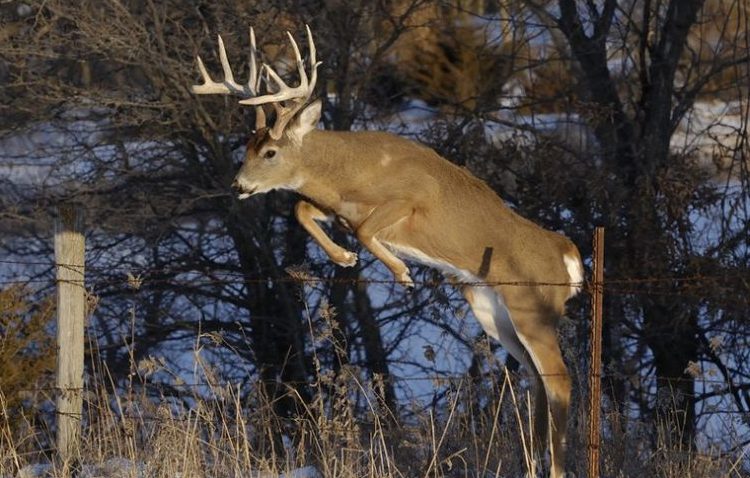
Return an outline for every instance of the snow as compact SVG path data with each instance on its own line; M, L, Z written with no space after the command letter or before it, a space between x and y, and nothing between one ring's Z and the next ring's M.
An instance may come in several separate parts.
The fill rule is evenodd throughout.
M122 458L113 458L102 463L94 465L89 464L81 466L80 478L129 478L136 477L140 478L146 476L145 464L141 464ZM59 471L54 465L46 463L47 464L33 464L23 467L16 476L16 478L43 478L56 476Z
M20 132L0 137L0 192L14 189L6 187L7 183L20 190L30 186L39 189L36 193L41 196L77 189L91 180L104 163L109 165L111 170L101 178L115 182L121 180L123 172L131 168L147 170L153 166L157 159L162 159L172 154L173 144L166 141L120 141L111 136L111 125L107 119L84 120L79 118L85 113L78 111L64 116L62 121L41 123L30 126ZM100 111L91 111L91 115L98 115Z
M80 472L77 476L81 478L144 478L148 476L146 464L136 462L123 458L114 458L97 465L83 465ZM297 468L281 474L264 472L249 471L244 476L251 478L323 478L322 474L313 466ZM56 468L51 464L32 464L24 467L19 471L15 478L44 478L56 476ZM181 474L174 474L175 478L182 478Z
M279 475L279 478L322 478L322 474L313 466L306 466L308 467L299 468L291 471L290 473L286 474Z
M680 122L670 141L670 147L673 153L691 156L697 160L699 165L706 167L713 165L720 171L728 167L733 158L742 138L748 134L747 125L743 118L743 108L747 106L738 101L728 102L715 100L697 102L694 108L685 115Z
M729 102L718 100L702 100L695 103L692 109L683 117L670 140L670 149L673 154L688 158L715 178L723 178L738 153L742 138L748 134L748 127L743 117L745 105L738 101ZM516 82L510 82L504 88L504 96L499 110L489 115L483 125L487 139L496 146L512 143L517 146L533 146L542 141L553 141L567 150L582 155L596 156L598 149L598 143L592 130L585 118L575 113L562 113L520 114L517 107L525 96L523 86ZM405 102L400 111L377 122L376 128L411 137L420 137L438 118L440 112L417 98ZM357 125L357 129L366 129L369 125Z

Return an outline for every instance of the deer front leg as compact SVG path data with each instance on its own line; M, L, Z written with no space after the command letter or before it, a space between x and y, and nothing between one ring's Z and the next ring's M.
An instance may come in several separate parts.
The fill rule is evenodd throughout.
M346 250L332 241L316 221L324 221L329 219L329 215L307 201L302 200L297 203L295 210L295 214L298 221L325 252L333 262L343 267L353 267L357 262L358 258L356 253Z
M407 266L378 240L375 236L381 231L392 226L411 215L413 211L413 205L402 201L395 201L376 207L355 232L359 240L370 252L390 269L398 282L402 283L406 288L413 288L414 284L410 276Z

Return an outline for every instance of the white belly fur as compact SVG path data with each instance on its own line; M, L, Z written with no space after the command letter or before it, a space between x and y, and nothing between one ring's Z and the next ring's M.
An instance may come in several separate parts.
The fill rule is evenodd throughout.
M511 319L509 311L505 305L502 297L493 287L485 285L468 285L473 297L472 311L483 329L489 336L499 341L502 346L519 362L527 368L531 367L524 347L519 338ZM384 244L400 257L410 260L438 269L444 273L456 276L460 281L468 283L483 283L481 279L468 271L460 269L444 261L430 257L419 250L410 247L389 243Z

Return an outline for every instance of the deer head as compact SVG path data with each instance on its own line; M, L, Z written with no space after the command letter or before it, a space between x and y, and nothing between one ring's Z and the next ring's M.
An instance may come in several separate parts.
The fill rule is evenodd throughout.
M200 57L196 58L204 84L192 86L192 92L196 94L228 94L244 98L238 103L254 107L256 114L256 127L254 136L248 143L245 161L232 185L240 192L239 199L276 189L297 189L303 180L298 174L298 166L302 158L302 145L304 137L315 128L319 121L321 112L321 101L307 105L314 90L317 79L317 68L320 64L316 59L316 51L310 28L306 26L309 53L310 77L306 72L299 48L292 35L287 32L294 54L300 81L298 86L292 88L267 64L257 67L256 55L257 51L254 30L250 27L250 69L248 83L241 85L237 83L229 63L222 38L218 36L219 54L225 79L220 82L214 81L208 73ZM275 121L272 127L266 128L265 105L271 105L275 112ZM259 96L259 90L264 83L268 93Z
M304 157L303 152L303 141L305 136L316 128L320 118L322 103L318 100L305 108L288 123L278 139L274 138L270 130L266 131L261 130L248 144L245 159L233 183L233 187L239 192L239 198L244 199L252 195L279 189L296 190L304 183L304 178L300 171Z

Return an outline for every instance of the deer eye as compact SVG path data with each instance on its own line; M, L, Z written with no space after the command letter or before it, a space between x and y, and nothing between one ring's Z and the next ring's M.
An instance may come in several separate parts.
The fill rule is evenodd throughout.
M264 153L264 158L266 159L270 159L274 158L276 154L276 150L270 149Z

